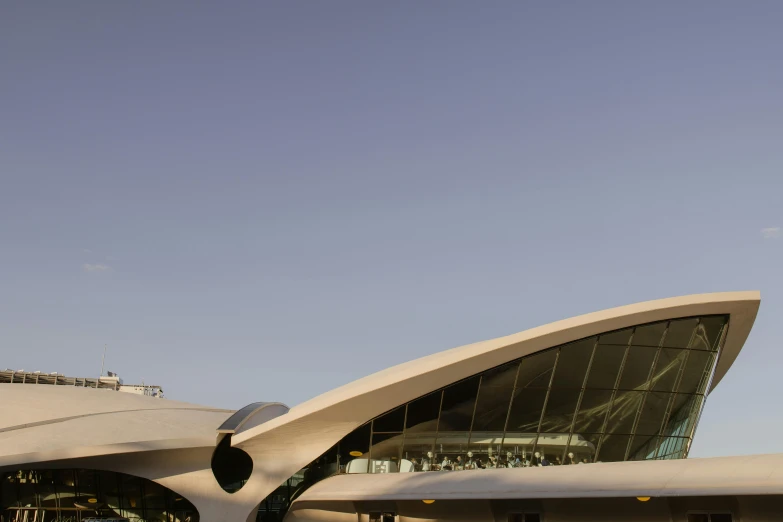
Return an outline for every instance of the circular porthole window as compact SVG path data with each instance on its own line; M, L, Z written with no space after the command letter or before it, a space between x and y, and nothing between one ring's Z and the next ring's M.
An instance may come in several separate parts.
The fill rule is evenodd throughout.
M233 493L240 490L248 480L252 472L253 466L252 458L248 454L242 450L231 446L231 435L226 435L218 444L212 456L211 465L212 471L215 478L222 489L229 493Z

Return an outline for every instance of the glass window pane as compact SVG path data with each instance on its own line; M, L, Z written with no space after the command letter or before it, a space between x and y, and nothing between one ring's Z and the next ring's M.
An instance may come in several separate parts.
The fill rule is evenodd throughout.
M650 346L657 347L659 346L664 332L667 326L667 322L661 322L640 326L635 329L632 340L632 344L638 346Z
M594 461L601 435L593 433L582 433L578 434L574 433L571 438L567 452L563 460L564 464L592 463Z
M440 469L444 471L455 470L464 468L464 463L467 457L467 452L470 451L469 442L470 432L439 432L435 447L435 453Z
M39 506L47 508L57 508L57 500L54 482L54 475L52 471L40 471L38 474L38 486ZM0 503L0 509L2 506Z
M709 374L712 369L713 353L704 351L690 350L688 354L681 380L677 391L683 393L704 393Z
M685 358L688 352L686 350L670 348L662 348L659 353L654 373L652 379L652 390L657 391L663 391L672 392L682 362Z
M574 427L574 433L596 433L602 431L605 419L611 403L612 390L585 390L576 419Z
M696 330L694 340L691 346L692 349L709 350L715 350L718 348L717 344L726 321L725 316L714 316L710 317L705 317L700 319L700 323Z
M585 375L589 364L595 342L595 338L590 338L578 342L569 344L561 347L560 354L552 383L552 388L575 388L579 389L583 387Z
M404 445L402 454L403 458L413 463L415 471L434 471L432 466L435 461L434 455L435 433L414 433L410 434L406 433L404 439Z
M634 345L629 348L627 356L620 381L619 388L624 390L643 389L647 387L650 370L658 348Z
M166 508L166 491L164 487L152 481L145 481L144 488L144 499L145 507L148 509L162 510Z
M401 406L377 418L373 422L373 432L402 432L405 420L405 406Z
M75 488L75 477L72 470L57 470L54 472L55 476L55 486L61 507L73 508L73 503L76 495Z
M657 435L635 435L632 439L630 451L627 460L631 461L636 460L647 460L654 459L658 451L658 447L660 439Z
M488 386L498 388L513 388L515 383L519 364L518 360L513 362L487 371L482 373L482 381L481 386L486 387Z
M485 372L482 376L476 407L475 417L473 421L472 431L499 431L501 437L503 432L513 391L514 382L519 364L515 363L503 367Z
M681 436L690 436L691 426L693 416L700 408L703 397L698 395L676 394L669 418L664 432L666 435Z
M639 419L636 430L636 435L657 435L661 432L665 414L671 398L673 394L663 393L655 393L651 392L647 394Z
M677 348L688 348L690 344L693 333L698 323L698 318L690 318L688 319L675 320L670 322L666 335L664 338L663 346Z
M554 365L557 355L557 349L551 349L525 358L521 361L516 388L539 387L548 387Z
M624 392L618 391L614 399L605 427L605 431L609 433L626 434L631 434L634 422L642 400L644 393L636 391Z
M545 406L546 410L541 425L541 433L569 433L577 403L581 392L580 390L563 389L551 389Z
M587 388L594 388L613 389L616 385L618 373L623 359L625 355L626 346L622 345L602 345L598 344L590 370L587 383Z
M362 457L366 458L365 454L369 451L370 445L371 424L367 423L344 437L339 443L340 463L347 463L354 458Z
M707 514L695 513L690 513L692 514L688 514L688 522L710 522L709 519L709 515Z
M442 394L442 392L438 391L413 401L409 403L407 409L406 432L429 432L433 433L437 430L437 426Z
M374 433L372 439L372 446L370 452L370 458L369 473L388 473L400 471L400 457L403 441L403 437L402 433L397 434L389 433L382 433L378 434ZM405 471L409 471L410 461L406 461Z
M603 435L601 445L598 455L598 462L607 462L624 461L630 436L626 435L617 435L611 434L609 435Z
M631 333L633 332L633 328L627 328L629 329L620 330L606 333L600 335L599 340L599 344L609 344L626 346L630 339Z
M720 513L718 514L714 513L710 515L710 522L732 522L732 515L729 513Z
M537 432L547 390L535 388L515 390L508 423L507 432L524 433Z
M474 376L444 389L443 401L441 411L440 419L438 425L438 431L469 431L471 427L479 383L479 376Z
M121 517L121 497L119 489L119 478L117 473L106 471L98 471L98 479L102 496L98 499L105 503L106 507L114 511L115 514L109 516L116 516Z
M77 502L87 504L90 498L97 498L97 489L95 472L91 470L76 470L77 486Z

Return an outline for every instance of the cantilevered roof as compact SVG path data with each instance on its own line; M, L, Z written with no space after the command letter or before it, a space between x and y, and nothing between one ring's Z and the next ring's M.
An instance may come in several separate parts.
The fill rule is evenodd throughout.
M69 386L29 386L13 384L0 384L0 467L32 462L118 453L194 447L215 446L215 429L232 414L232 410L215 409L188 403L126 393L104 389L94 389Z
M783 454L768 455L653 461L620 462L534 468L492 469L467 471L400 473L365 475L338 475L317 483L304 492L296 502L320 501L490 499L516 499L622 497L648 496L652 497L783 494Z
M366 421L399 405L460 380L515 359L552 347L606 332L652 322L688 317L712 315L729 315L729 329L717 366L711 389L723 378L744 344L754 322L760 302L759 291L691 295L645 302L601 311L559 321L511 335L448 350L392 367L333 390L292 408L287 414L271 420L234 436L231 443L252 453L255 446L262 452L280 442L306 434L309 444L317 444L317 438L330 439L329 445Z

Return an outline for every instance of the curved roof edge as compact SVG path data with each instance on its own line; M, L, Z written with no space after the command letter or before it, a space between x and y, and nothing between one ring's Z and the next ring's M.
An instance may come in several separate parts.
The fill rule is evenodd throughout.
M209 438L184 438L120 443L94 446L77 446L69 448L35 452L0 455L0 470L21 466L25 466L48 462L87 458L100 457L109 455L146 452L155 452L165 450L178 450L198 448L214 448L214 441Z
M237 411L222 424L218 429L218 433L223 433L234 434L251 428L288 412L289 408L284 404L277 402L254 402L244 407Z
M254 438L288 424L300 425L307 418L319 425L329 424L358 425L396 406L452 383L515 359L555 346L605 332L651 322L694 316L725 314L730 315L729 330L716 370L710 390L718 384L736 358L750 332L760 304L760 293L756 291L743 291L692 295L649 301L605 310L558 321L507 336L447 350L386 369L325 393L292 408L287 414L233 436L232 444L248 448L264 442Z
M492 469L463 472L396 473L368 475L338 475L317 483L303 493L291 507L294 511L298 503L303 509L309 502L374 500L467 499L580 498L649 496L654 497L783 494L783 454L764 455L692 459L637 461L537 468L505 469Z

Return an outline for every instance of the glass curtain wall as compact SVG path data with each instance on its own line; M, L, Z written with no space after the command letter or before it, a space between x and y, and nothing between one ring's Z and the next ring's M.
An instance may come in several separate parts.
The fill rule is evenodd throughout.
M478 374L408 402L360 426L284 484L260 505L258 521L279 521L289 505L308 485L336 473L375 473L437 471L557 465L633 460L686 458L728 326L728 316L705 316L658 322L610 332L541 351Z
M335 454L341 471L348 473L377 473L533 466L632 460L685 458L725 333L728 316L706 316L659 322L607 333L552 348L481 373L400 406L363 425L338 443Z
M4 522L79 522L86 518L126 518L132 521L169 522L199 522L198 512L190 502L176 493L154 482L138 477L107 471L59 469L55 470L21 470L0 473L0 516Z

